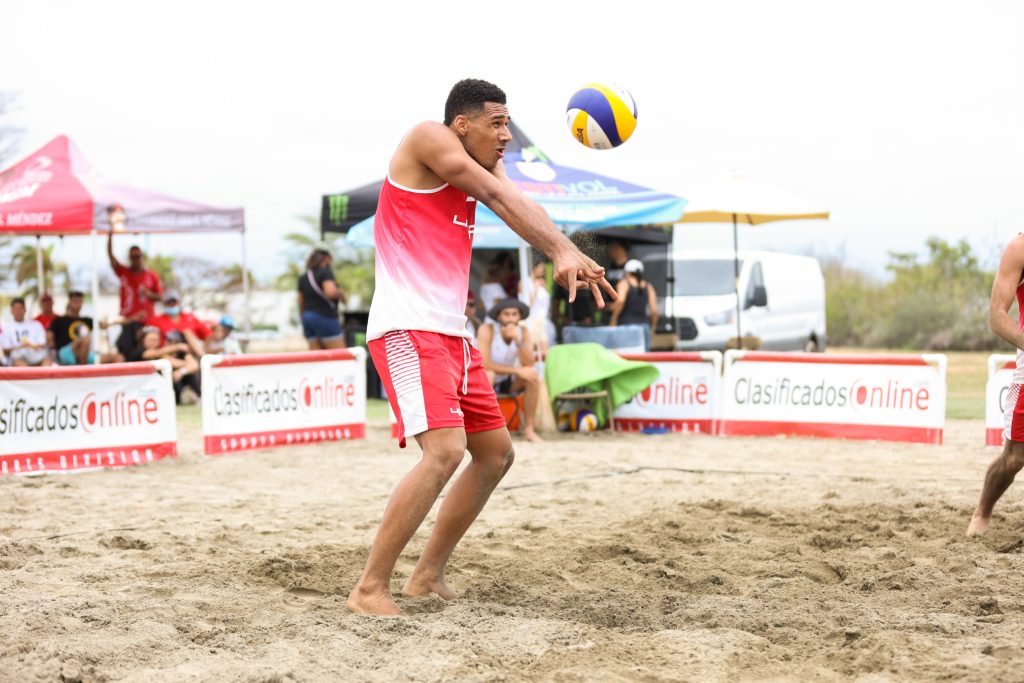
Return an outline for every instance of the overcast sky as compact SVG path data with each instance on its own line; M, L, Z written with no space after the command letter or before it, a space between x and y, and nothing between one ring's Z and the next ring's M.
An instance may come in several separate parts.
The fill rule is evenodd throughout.
M301 226L296 216L319 214L320 196L381 178L399 138L417 121L441 118L449 86L462 77L486 78L506 90L512 117L553 160L686 196L688 187L731 173L770 180L835 213L834 222L778 223L742 232L742 245L846 255L850 264L881 272L888 250L921 251L928 235L968 240L989 261L1024 222L1024 2L768 2L632 2L380 3L104 2L0 1L4 44L0 65L0 90L18 94L14 122L24 128L17 159L61 133L69 135L94 166L109 177L208 203L246 207L250 263L262 278L282 270L280 235ZM632 91L640 111L634 138L614 151L590 151L573 140L565 124L564 107L574 89L590 81L619 83ZM238 236L153 237L151 250L238 261ZM695 246L730 246L729 230L681 227ZM87 239L66 239L58 256L76 263L88 249Z

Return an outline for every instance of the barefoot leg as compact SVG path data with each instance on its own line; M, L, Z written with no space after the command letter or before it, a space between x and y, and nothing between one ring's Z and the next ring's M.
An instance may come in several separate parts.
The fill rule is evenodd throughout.
M445 485L457 468L465 454L466 438L463 429L447 428L431 430L416 437L423 450L423 458L403 479L396 488L387 505L363 572L348 599L348 609L361 614L388 615L400 615L401 611L395 603L390 592L390 577L399 555L420 525Z
M437 521L421 556L403 589L403 594L410 596L422 596L433 592L448 601L458 596L445 581L445 567L454 548L483 508L490 495L510 467L514 458L511 439L506 428L502 428L468 435L468 446L473 459L447 493L438 514Z
M989 525L994 505L1013 482L1016 475L1024 466L1024 442L1008 441L1003 452L988 468L980 500L969 524L966 534L972 536L984 534Z

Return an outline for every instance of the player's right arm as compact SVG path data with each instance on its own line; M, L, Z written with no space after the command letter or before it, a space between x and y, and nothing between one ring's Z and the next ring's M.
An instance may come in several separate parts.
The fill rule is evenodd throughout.
M500 161L494 173L487 170L473 159L451 129L436 122L423 122L413 129L403 144L417 163L429 169L441 179L484 203L515 232L551 258L555 265L555 280L570 291L570 300L574 300L577 286L590 286L598 302L603 306L599 286L604 288L614 299L614 291L604 278L604 269L580 252L564 234L556 228L542 208L530 199L505 176Z
M1021 282L1024 271L1024 235L1019 235L1009 244L1003 252L993 284L989 310L989 326L994 333L1019 349L1024 349L1024 334L1010 316L1009 311L1013 303L1017 287Z

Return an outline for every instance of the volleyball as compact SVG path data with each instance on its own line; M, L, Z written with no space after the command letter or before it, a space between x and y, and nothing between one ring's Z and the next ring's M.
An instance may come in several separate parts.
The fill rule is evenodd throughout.
M586 408L582 408L573 412L571 420L571 424L573 431L584 433L589 433L598 429L598 421L596 415L590 410Z
M582 144L593 149L610 149L618 146L628 140L636 128L637 108L632 95L624 88L616 86L607 86L591 83L576 91L570 99L567 108L567 123L574 137Z

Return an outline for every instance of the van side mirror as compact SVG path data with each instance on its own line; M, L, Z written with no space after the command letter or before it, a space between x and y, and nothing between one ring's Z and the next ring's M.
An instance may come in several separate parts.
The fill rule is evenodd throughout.
M766 307L768 303L766 289L762 284L755 286L752 294L747 300L745 308L758 307Z

